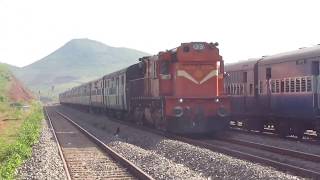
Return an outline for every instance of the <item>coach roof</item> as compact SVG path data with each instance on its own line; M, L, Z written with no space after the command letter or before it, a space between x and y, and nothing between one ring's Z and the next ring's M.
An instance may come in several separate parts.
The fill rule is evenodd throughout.
M301 48L300 49L292 51L281 53L269 56L263 57L262 61L261 59L261 64L270 64L283 62L290 61L295 61L303 59L307 59L311 58L320 57L320 45L316 45L318 46Z

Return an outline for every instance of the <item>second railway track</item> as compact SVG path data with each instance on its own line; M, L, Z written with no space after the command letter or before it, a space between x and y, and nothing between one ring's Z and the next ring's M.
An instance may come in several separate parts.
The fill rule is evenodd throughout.
M74 122L60 113L55 111L49 107L44 109L48 120L52 126L53 133L54 133L59 144L60 154L64 160L65 168L68 175L68 179L142 179L154 179L139 168L111 149L101 141Z

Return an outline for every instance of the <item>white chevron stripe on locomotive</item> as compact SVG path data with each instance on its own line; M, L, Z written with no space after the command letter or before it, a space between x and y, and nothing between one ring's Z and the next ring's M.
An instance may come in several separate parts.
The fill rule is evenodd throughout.
M200 81L195 80L189 73L184 70L178 70L177 72L177 76L182 77L184 77L190 80L196 84L202 84L211 78L215 76L218 76L218 72L217 70L213 70L211 71Z

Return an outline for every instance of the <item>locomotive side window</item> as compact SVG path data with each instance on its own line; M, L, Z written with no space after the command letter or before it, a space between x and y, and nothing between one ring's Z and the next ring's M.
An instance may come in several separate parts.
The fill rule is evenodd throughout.
M169 73L169 71L170 63L166 61L162 61L161 63L160 70L160 74L164 75L168 75Z
M270 68L266 68L266 79L270 79L271 77L271 68L269 67Z
M190 50L189 46L184 46L183 49L184 52L189 52Z

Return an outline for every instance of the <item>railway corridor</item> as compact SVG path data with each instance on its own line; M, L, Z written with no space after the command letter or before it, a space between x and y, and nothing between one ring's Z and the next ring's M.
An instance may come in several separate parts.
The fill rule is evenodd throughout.
M53 120L51 121L61 148L64 157L70 174L71 179L136 179L128 170L117 162L107 154L101 150L101 149L79 130L73 125L52 109L53 108L48 108L48 116Z

